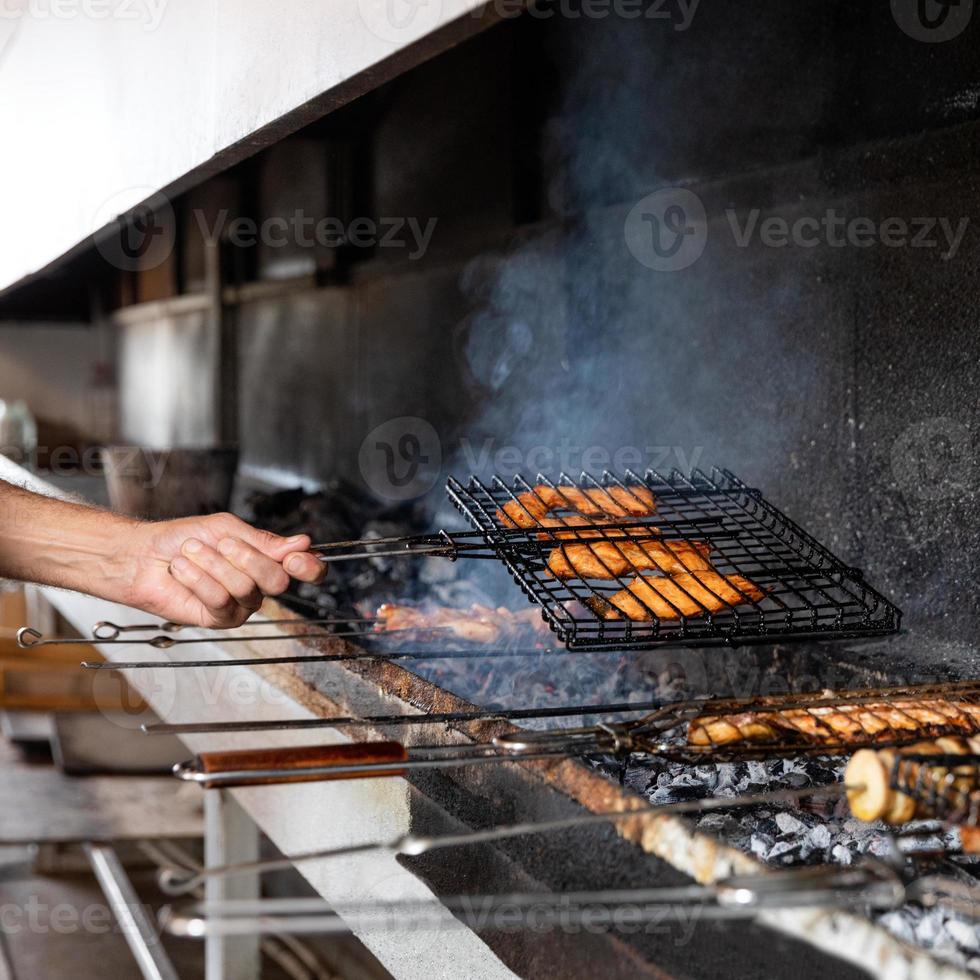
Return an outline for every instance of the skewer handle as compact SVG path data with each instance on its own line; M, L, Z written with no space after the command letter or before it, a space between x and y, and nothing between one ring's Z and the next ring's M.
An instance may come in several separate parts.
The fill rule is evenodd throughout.
M400 775L404 774L404 769L394 764L392 768L361 773L347 771L347 767L362 765L406 762L408 755L406 748L398 742L387 741L336 745L306 746L283 749L265 749L205 752L200 754L190 763L177 766L174 771L178 777L201 783L205 788L273 784ZM334 766L346 770L333 775L328 771ZM240 774L240 778L227 778L229 774Z

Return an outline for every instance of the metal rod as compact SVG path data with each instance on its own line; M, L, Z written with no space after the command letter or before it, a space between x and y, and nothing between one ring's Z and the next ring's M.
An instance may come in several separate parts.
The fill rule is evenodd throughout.
M414 725L462 723L476 721L499 721L580 716L594 714L603 715L655 710L665 705L663 701L642 701L560 707L447 712L411 715L377 715L256 721L142 724L141 729L145 734L187 734L298 730L365 725Z
M368 660L389 661L407 660L426 661L464 659L498 659L546 657L566 651L546 648L537 650L522 650L504 651L475 649L471 650L451 650L375 652L363 650L339 654L315 654L278 657L176 661L169 660L125 662L82 661L81 668L114 671L159 668L187 668L233 666L258 666L282 664L349 662ZM598 653L617 653L620 651L606 650ZM301 633L293 638L302 638ZM333 637L341 634L326 634Z
M564 541L579 542L592 540L581 535L598 532L602 535L595 541L625 539L633 541L651 539L670 539L672 534L664 534L664 529L654 520L644 520L642 516L617 518L615 523L535 525L516 528L495 528L487 533L478 531L449 533L443 530L431 535L411 535L317 543L310 546L310 552L321 552L317 559L326 563L382 557L403 557L411 555L445 557L455 560L460 557L499 560L498 550L524 546L538 550L538 544L527 541L530 536L541 537L560 544ZM699 530L724 524L720 517L671 522L670 533L682 529ZM356 548L362 550L338 555L322 553L340 551L345 548ZM733 527L727 536L738 536L742 532ZM650 533L637 533L636 528L650 528ZM492 544L486 539L492 535L495 540ZM372 550L376 545L386 550Z
M212 773L196 769L189 763L179 763L173 767L173 775L179 779L215 787L232 783L238 786L280 780L285 777L295 780L304 777L311 779L323 777L378 773L387 774L429 769L451 768L475 764L540 760L568 756L567 750L543 750L539 752L517 755L496 752L493 746L476 746L484 754L467 754L458 746L433 746L425 748L428 753L437 750L452 750L454 754L444 753L447 757L411 757L404 761L390 761L382 763L363 763L287 769L228 770Z
M423 837L407 834L382 842L372 842L304 852L288 857L206 868L192 871L175 867L164 869L160 876L160 887L170 895L186 894L209 878L222 877L243 873L262 873L304 862L344 857L367 852L397 853L417 856L437 850L476 844L485 844L521 836L556 832L633 819L712 812L716 810L793 802L818 796L836 797L856 787L833 784L828 786L781 790L735 797L716 797L656 806L645 806L632 810L602 811L543 821L503 825L484 830Z
M146 913L145 908L133 887L115 851L109 846L93 843L85 844L85 850L93 871L118 922L125 939L137 962L140 971L145 980L180 980L164 948L158 931Z
M615 535L617 530L630 529L630 537L634 537L633 529L639 527L651 529L650 538L661 538L662 527L655 515L636 515L616 518L614 523L568 524L535 524L528 527L506 528L496 528L491 532L493 536L521 540L532 534L543 534L554 535L597 531ZM426 546L438 544L446 548L452 548L459 543L482 542L484 538L484 531L448 532L441 530L430 534L351 539L346 541L313 543L308 550L318 552L351 548L366 548L374 546ZM692 528L712 527L724 523L724 518L696 518L688 520L670 522L671 528Z
M290 633L239 635L223 636L219 634L192 638L176 638L170 635L161 635L145 638L122 638L106 640L96 640L81 638L46 638L36 630L29 627L22 627L17 634L18 645L25 649L53 645L92 645L96 643L108 645L143 645L165 650L177 646L215 642L220 643L249 642L340 637L364 637L373 635L368 631L358 630ZM420 633L418 627L405 629L385 630L385 634L404 632ZM298 625L305 625L303 620L289 620ZM446 627L431 627L432 630L442 630Z
M101 621L93 626L92 633L93 639L102 642L111 642L126 633L160 631L166 633L177 633L193 627L187 624L182 624L171 621L129 625L122 625L107 621ZM240 625L241 627L279 625L337 625L370 624L378 622L377 617L330 617L311 619L300 617L278 619L250 619ZM215 638L220 639L220 632L216 632Z
M530 892L502 894L442 896L437 900L407 900L330 906L321 898L282 898L240 902L192 903L185 908L166 908L163 926L174 935L196 938L219 935L242 935L256 932L329 933L391 928L395 924L435 929L445 927L449 914L476 930L493 924L495 912L505 912L510 929L517 923L539 931L544 914L556 915L555 924L566 927L580 923L614 929L654 918L664 924L664 912L684 912L683 922L690 917L713 920L752 917L765 908L830 908L887 910L899 907L906 900L906 887L896 872L881 862L869 861L852 868L825 866L730 877L711 884L587 890L575 892ZM515 922L514 913L535 913Z

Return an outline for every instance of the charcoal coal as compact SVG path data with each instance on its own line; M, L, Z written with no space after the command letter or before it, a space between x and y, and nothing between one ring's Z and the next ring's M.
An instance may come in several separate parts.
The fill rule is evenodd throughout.
M801 846L801 841L779 841L775 843L766 856L766 860L771 862L782 858L787 855L800 850Z
M804 825L800 820L788 813L778 813L775 819L780 832L784 834L800 834L804 829Z

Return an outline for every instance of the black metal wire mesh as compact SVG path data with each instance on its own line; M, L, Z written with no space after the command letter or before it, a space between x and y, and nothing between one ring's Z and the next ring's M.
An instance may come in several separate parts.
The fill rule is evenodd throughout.
M717 699L703 703L697 713L686 717L683 729L685 744L681 750L688 758L737 759L813 754L828 755L853 752L859 749L905 745L948 736L968 737L980 732L980 683L973 681L834 693L796 694L750 700ZM662 729L665 719L651 716L636 723L642 739L644 724L655 730Z
M754 698L691 699L668 703L638 719L578 727L509 734L497 740L503 745L528 749L561 748L577 754L608 753L624 755L642 753L692 765L710 763L805 756L836 756L865 748L878 749L893 746L908 746L931 739L957 735L961 740L980 733L980 680L837 692L792 693Z
M485 482L473 477L466 486L451 478L446 488L451 499L500 557L524 592L541 606L553 630L572 649L791 640L809 637L840 638L893 633L900 627L901 612L830 551L727 470L712 469L710 476L697 469L688 477L677 472L591 476L583 473L577 481L562 473L554 483L539 474L532 483L518 474L509 483L496 476Z
M891 788L915 800L915 817L945 820L962 825L977 826L980 822L980 755L972 751L943 753L907 752L896 754L890 774Z

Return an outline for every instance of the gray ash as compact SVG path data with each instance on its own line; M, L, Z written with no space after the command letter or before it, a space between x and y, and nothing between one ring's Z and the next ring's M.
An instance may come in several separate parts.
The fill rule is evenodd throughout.
M724 812L714 811L694 819L694 828L775 867L827 864L850 865L866 855L883 858L894 852L888 828L881 823L867 824L853 818L843 797L803 800L796 803L739 808ZM591 763L656 805L715 796L733 797L781 789L840 784L846 760L801 758L696 766L633 757L626 766L614 759L595 759ZM929 950L934 955L980 976L980 930L975 923L940 907L930 908L910 904L894 911L873 914L874 919L899 939ZM980 860L957 856L956 865L945 859L938 868L928 864L917 867L912 856L906 861L909 878L926 873L965 875L980 884ZM955 834L945 833L928 822L906 825L924 833L914 849L925 852L956 847Z

